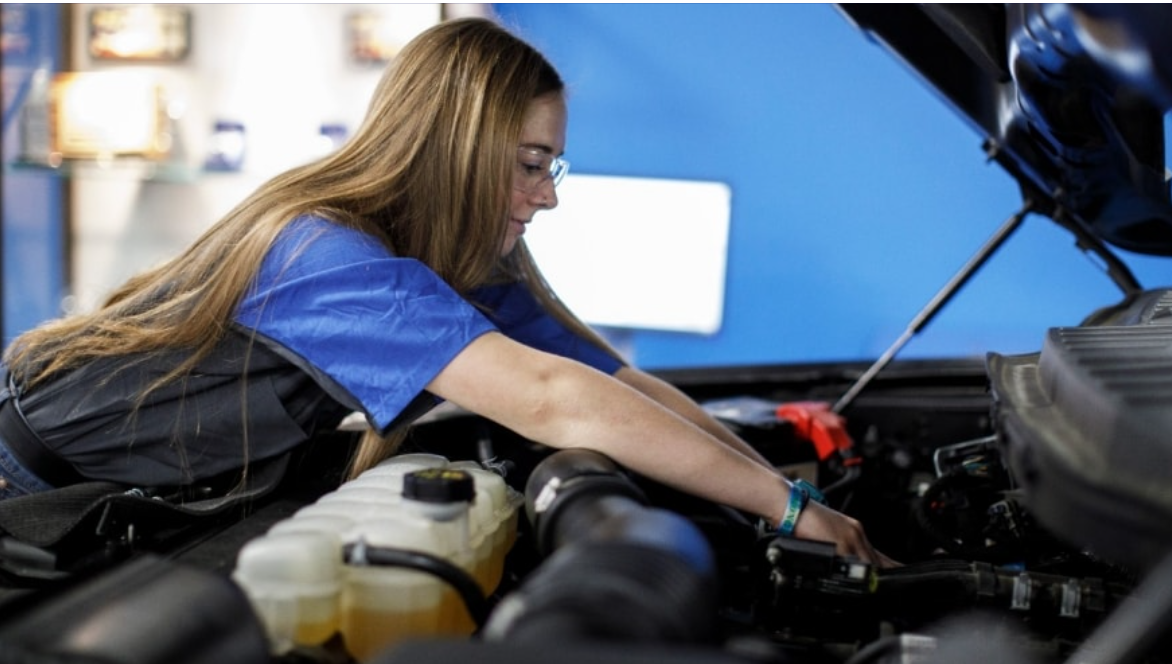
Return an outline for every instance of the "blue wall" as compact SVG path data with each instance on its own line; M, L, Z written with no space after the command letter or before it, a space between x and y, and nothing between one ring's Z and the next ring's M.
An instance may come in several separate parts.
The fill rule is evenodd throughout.
M637 363L648 368L862 359L878 356L1021 202L1016 185L997 165L985 163L980 136L901 64L857 30L831 5L727 4L496 4L500 19L545 52L571 86L568 156L579 173L725 181L732 187L733 199L724 322L713 337L646 331L623 332ZM1038 350L1047 327L1076 324L1094 308L1116 301L1120 294L1105 275L1074 248L1072 237L1047 219L1034 215L937 318L905 348L900 357L982 356L989 350L1012 353ZM1172 260L1126 255L1144 286L1172 285Z
M18 157L21 102L27 98L33 75L39 69L55 72L59 67L60 37L59 25L64 4L3 4L5 43L3 58L3 126L2 223L0 229L3 233L2 276L2 332L4 346L17 334L60 314L59 304L64 293L64 212L62 208L64 184L57 176L12 168L12 161Z

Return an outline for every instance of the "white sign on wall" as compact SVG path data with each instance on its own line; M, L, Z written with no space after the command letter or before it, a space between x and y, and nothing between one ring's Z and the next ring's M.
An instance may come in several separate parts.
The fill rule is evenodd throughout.
M542 271L561 299L587 323L604 326L711 334L718 332L722 320L732 191L724 183L571 174L558 186L559 207L538 214L524 236Z

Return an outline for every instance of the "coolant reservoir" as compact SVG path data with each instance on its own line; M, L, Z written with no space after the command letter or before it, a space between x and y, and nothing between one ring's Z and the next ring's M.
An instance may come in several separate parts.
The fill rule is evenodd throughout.
M389 475L394 476L402 476L411 471L432 468L442 468L449 465L449 460L441 455L426 453L410 453L389 457L371 468L363 472L362 476L376 477Z
M473 476L477 494L472 513L474 550L478 551L481 561L477 577L486 594L491 594L498 586L503 575L505 557L516 540L518 509L523 502L523 496L508 486L502 476L474 461L460 461L450 464L448 468L464 470Z
M436 574L403 566L375 565L378 549L421 552L435 556L467 572L487 597L499 586L506 554L515 537L518 512L524 497L506 484L503 477L473 461L450 462L445 457L431 454L405 454L385 460L283 520L242 549L233 577L243 587L269 628L275 652L287 652L291 647L320 645L341 633L343 645L356 660L367 661L389 646L407 637L468 636L477 628L458 592ZM344 551L365 548L373 554L346 564Z
M297 645L317 645L325 642L336 633L338 621L338 603L341 586L341 571L339 565L340 537L322 529L267 534L248 543L239 554L233 578L245 591L268 633L272 650L278 654L287 652Z
M424 553L454 564L470 576L473 571L473 554L469 547L469 506L475 490L472 478L467 472L435 467L410 472L404 475L401 508L384 517L359 520L345 539L361 544L355 550L356 559L345 566L340 627L346 648L355 658L364 661L406 638L442 635L470 635L476 627L458 593L444 580L429 572L408 568L379 565L373 555L367 560L367 549L390 549Z

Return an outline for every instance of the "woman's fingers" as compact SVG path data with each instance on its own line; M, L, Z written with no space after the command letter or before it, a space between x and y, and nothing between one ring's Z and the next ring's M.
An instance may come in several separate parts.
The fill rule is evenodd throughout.
M795 532L796 536L806 539L835 542L837 554L852 556L881 568L897 567L901 564L873 548L868 540L862 526L857 520L811 500L797 521Z

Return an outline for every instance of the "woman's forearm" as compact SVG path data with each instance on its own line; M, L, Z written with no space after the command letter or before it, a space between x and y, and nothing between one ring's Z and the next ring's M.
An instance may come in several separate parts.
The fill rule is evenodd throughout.
M669 383L635 368L623 367L614 376L694 423L727 445L767 467L773 467L767 459L727 427L723 425L689 397Z
M492 333L473 342L428 387L436 394L497 422L534 441L560 448L582 447L600 451L631 470L672 487L761 516L776 524L788 497L788 484L762 461L719 440L708 431L622 381L575 362L529 349Z

